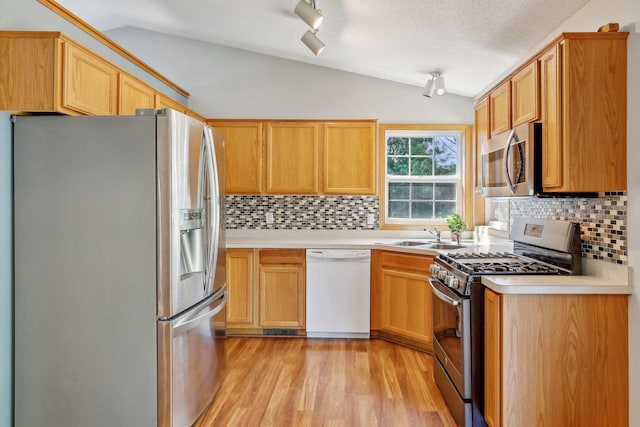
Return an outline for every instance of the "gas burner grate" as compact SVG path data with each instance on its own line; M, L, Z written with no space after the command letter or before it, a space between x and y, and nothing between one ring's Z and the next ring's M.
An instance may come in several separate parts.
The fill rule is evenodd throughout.
M505 252L495 252L473 253L468 253L449 253L444 256L453 259L459 260L468 259L481 259L504 258L510 258L515 259L520 258L516 254Z

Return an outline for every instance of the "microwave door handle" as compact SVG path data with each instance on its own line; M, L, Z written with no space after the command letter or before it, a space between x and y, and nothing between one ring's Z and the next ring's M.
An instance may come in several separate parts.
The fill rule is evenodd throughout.
M509 169L509 158L511 147L512 147L515 135L515 130L512 130L509 135L507 139L507 143L505 149L505 156L504 160L505 176L510 190L512 194L516 194L515 186L511 178L511 172Z

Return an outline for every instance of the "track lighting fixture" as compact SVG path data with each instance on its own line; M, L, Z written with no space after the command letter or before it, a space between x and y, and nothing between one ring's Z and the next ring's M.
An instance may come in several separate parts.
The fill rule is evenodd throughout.
M314 30L318 29L322 23L323 19L323 15L321 10L316 9L315 0L311 0L311 3L309 3L305 0L300 0L296 7L294 11L296 15L297 15Z
M439 96L446 94L444 79L439 73L433 73L431 79L427 83L424 91L423 96L431 98L434 93Z
M302 37L301 40L316 56L320 54L320 52L324 49L325 45L316 35L316 33L309 30L307 30Z
M302 37L301 40L316 56L324 49L325 45L316 35L319 28L323 21L323 14L321 10L316 9L315 0L310 0L310 3L305 0L300 0L294 11L301 19L311 27L313 31L307 30Z

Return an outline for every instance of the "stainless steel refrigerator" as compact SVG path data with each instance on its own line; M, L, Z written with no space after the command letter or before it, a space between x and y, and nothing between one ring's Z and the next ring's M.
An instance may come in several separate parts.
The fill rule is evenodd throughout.
M136 116L98 117L38 116L14 116L14 243L15 265L14 296L14 418L16 427L57 426L165 426L190 427L211 401L223 379L226 293L223 192L224 144L222 135L200 122L172 110L140 110Z

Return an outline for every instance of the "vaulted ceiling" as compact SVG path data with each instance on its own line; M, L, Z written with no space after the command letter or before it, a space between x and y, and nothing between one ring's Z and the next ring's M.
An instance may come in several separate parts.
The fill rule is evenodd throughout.
M418 86L424 86L432 72L441 72L445 79L448 92L473 97L515 63L562 23L586 4L588 0L355 0L316 0L316 6L323 11L324 20L317 35L327 46L316 58L299 39L309 27L293 12L299 0L57 0L60 4L98 29L104 31L129 26L194 39Z

